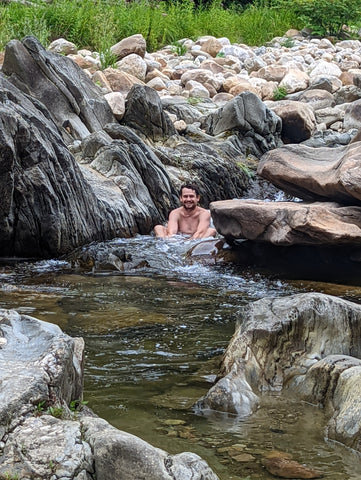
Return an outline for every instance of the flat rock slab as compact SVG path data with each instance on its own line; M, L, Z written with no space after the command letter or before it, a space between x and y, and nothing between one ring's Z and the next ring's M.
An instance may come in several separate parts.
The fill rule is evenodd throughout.
M210 208L215 227L219 233L229 241L237 239L246 239L261 242L268 242L275 245L285 246L292 245L359 245L361 240L361 207L353 206L344 206L331 202L317 202L313 203L293 202L268 202L257 200L236 200L219 201L211 203Z
M289 145L278 148L264 154L259 163L257 170L258 174L286 192L307 201L314 200L328 200L348 204L361 204L361 142L356 142L349 145L333 148L315 148L302 145Z

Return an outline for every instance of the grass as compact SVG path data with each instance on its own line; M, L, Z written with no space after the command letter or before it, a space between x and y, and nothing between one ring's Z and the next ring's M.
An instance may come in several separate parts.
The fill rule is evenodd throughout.
M243 42L252 45L262 45L276 36L283 35L287 29L300 27L297 17L293 15L290 8L284 10L274 7L267 2L262 2L257 6L252 6L243 10L235 6L226 9L222 7L221 0L214 0L206 5L195 6L193 0L179 0L172 3L158 0L139 0L128 2L124 0L54 0L49 3L39 0L29 3L12 2L0 4L0 50L12 39L21 39L27 35L35 35L45 47L54 39L62 37L73 42L80 48L88 48L104 54L109 51L110 46L124 38L137 33L142 34L146 40L148 52L152 52L166 45L171 45L183 38L195 39L202 35L225 36L233 43Z

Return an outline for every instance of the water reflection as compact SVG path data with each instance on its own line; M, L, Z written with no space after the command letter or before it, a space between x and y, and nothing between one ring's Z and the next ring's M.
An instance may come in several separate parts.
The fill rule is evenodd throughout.
M245 478L267 480L273 478L262 466L261 460L264 453L275 449L291 453L297 461L319 468L329 480L359 480L360 458L339 445L325 443L323 436L323 412L309 405L296 403L282 395L264 395L261 409L251 418L242 419L222 414L196 415L191 407L210 387L218 368L220 357L232 336L238 309L242 305L267 295L281 296L301 291L320 291L360 301L361 291L358 287L299 281L286 281L249 270L237 271L233 268L187 264L183 258L190 245L184 241L165 242L149 237L138 237L133 239L115 239L112 244L125 248L135 259L147 259L147 266L135 272L103 272L83 273L73 270L67 261L24 263L3 267L0 271L0 306L17 310L57 324L70 335L83 336L86 344L85 399L89 401L89 406L115 426L134 434L169 452L194 451L206 459L222 480ZM230 456L230 447L237 450L238 455Z

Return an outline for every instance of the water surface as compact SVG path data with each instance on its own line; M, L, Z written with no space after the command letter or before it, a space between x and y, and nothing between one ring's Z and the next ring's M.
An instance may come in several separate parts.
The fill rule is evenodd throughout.
M313 406L287 399L279 394L265 395L258 413L248 418L239 418L218 413L206 416L194 413L192 406L210 387L218 370L220 358L232 335L239 307L265 296L281 296L303 291L321 291L359 302L361 298L361 289L357 286L284 279L268 274L226 266L188 265L183 256L192 243L180 239L170 242L140 236L135 238L114 240L112 244L126 249L134 259L147 259L147 267L126 273L94 270L86 273L72 269L67 261L24 262L0 267L0 307L12 308L40 319L58 324L67 334L84 337L86 349L85 384L84 398L92 409L116 427L134 434L171 453L192 451L205 458L221 479L272 479L261 464L262 455L274 449L292 454L295 460L321 470L329 480L359 480L361 463L358 455L337 444L325 442L323 436L324 423L323 412ZM244 455L237 462L231 454L231 446Z

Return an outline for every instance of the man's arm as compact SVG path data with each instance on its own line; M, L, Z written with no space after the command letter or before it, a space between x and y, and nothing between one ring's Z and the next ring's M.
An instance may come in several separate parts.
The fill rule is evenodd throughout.
M178 209L174 209L176 210L171 211L169 215L167 229L167 235L170 236L177 234L179 229L178 225L179 221L179 214Z
M210 212L207 210L205 210L200 213L199 217L199 221L196 232L192 235L190 239L199 239L208 236L210 224L211 216Z

